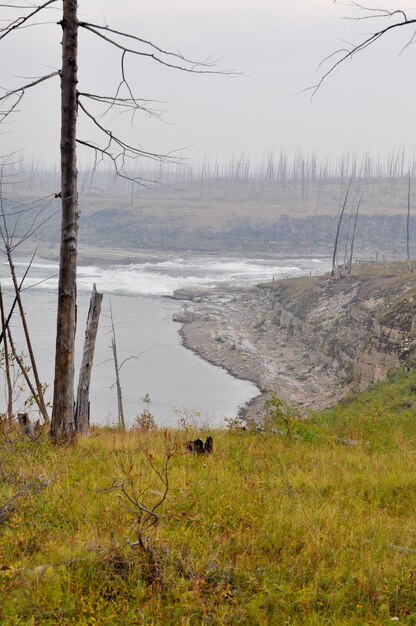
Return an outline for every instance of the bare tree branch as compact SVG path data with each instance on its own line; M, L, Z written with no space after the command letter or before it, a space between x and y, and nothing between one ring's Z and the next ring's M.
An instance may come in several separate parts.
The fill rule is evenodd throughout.
M393 30L411 25L416 26L416 18L409 18L406 12L399 9L392 11L384 9L377 9L364 6L353 1L351 5L362 11L370 13L370 15L360 16L356 18L347 18L359 21L378 18L388 19L400 16L401 19L378 30L367 37L357 44L352 45L350 49L343 48L329 55L319 64L318 69L328 60L337 55L342 55L329 68L321 77L318 83L302 91L312 91L311 99L312 99L326 79L342 64L375 43L379 39L388 33ZM416 30L407 44L403 47L402 52L413 43L416 36Z
M173 151L166 154L159 154L145 151L138 148L127 143L112 133L112 131L100 124L95 116L90 113L80 101L79 106L82 111L83 111L96 127L108 137L109 143L106 150L114 143L121 148L124 156L132 156L135 158L138 156L159 160L164 159L172 159L172 155L178 151Z
M4 215L7 217L15 216L24 213L31 212L36 205L47 200L51 201L51 200L55 199L55 194L49 194L43 197L36 200L25 203L18 203L12 199L7 197L3 196L3 200L6 201L6 200L11 204L15 204L14 209L17 210L8 211L4 210ZM5 184L3 180L3 185ZM48 205L51 203L49 201Z
M155 117L159 117L159 115L141 103L151 103L156 101L134 98L123 98L116 96L105 96L97 94L92 94L79 91L78 96L88 98L91 100L104 104L108 104L112 106L134 110L138 109L143 111L146 113ZM104 114L108 112L108 109Z
M120 371L124 364L129 361L135 359L133 360L138 360L142 354L143 354L147 351L146 350L142 350L138 355L132 355L123 360L119 366L119 371Z
M0 101L2 101L13 95L19 94L23 92L27 89L31 88L47 80L60 74L59 69L47 75L43 76L14 90L7 91L4 95L0 97Z
M43 4L38 6L31 12L27 15L20 17L8 24L6 28L0 30L0 40L4 38L15 30L22 26L26 22L41 11L50 5L58 1L56 0L49 0ZM1 5L10 8L30 8L27 6L23 7L16 5Z
M22 278L21 279L19 285L19 291L23 291L24 289L22 288L24 281L26 278L29 272L34 260L37 250L35 250L25 271ZM15 295L12 306L9 312L8 316L6 320L6 328L7 328L14 311L15 307L17 303L17 299L16 295ZM1 331L0 338L0 344L3 340L3 331Z
M80 22L79 26L93 33L115 47L119 49L124 53L128 53L139 56L150 58L156 62L167 67L191 73L206 73L230 75L235 75L236 71L224 71L212 69L216 65L215 61L203 61L199 62L190 60L185 57L179 52L172 52L164 50L151 42L130 34L121 32L106 26L102 26L85 22ZM142 44L149 46L161 54L166 56L175 58L183 62L183 64L171 63L158 56L153 52L147 52L129 47L102 33L100 30L118 36L130 39Z

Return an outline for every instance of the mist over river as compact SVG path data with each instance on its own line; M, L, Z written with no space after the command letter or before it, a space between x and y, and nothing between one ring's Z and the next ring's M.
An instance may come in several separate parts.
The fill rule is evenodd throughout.
M250 382L235 379L223 369L207 363L181 345L178 323L172 322L172 317L182 306L182 302L166 298L179 288L247 287L270 279L327 271L331 265L329 259L250 259L187 254L126 265L120 264L79 266L78 271L78 314L76 383L81 356L87 312L92 285L96 283L98 291L104 294L90 393L91 407L91 422L99 424L115 424L117 409L116 392L113 386L115 376L111 350L109 309L111 301L115 326L119 363L125 362L120 371L126 422L129 426L133 425L136 415L142 411L144 394L150 394L150 410L160 425L177 426L180 413L186 412L196 424L224 425L224 418L236 416L240 407L259 393L257 387ZM49 384L48 400L51 400L55 338L56 299L58 265L45 260L36 259L24 284L23 299L41 379ZM9 305L13 297L7 266L3 263L1 267L3 289ZM16 311L11 325L19 348L27 352L23 344L18 315ZM21 276L28 265L28 259L16 257L16 270ZM21 410L28 393L15 391L18 398L14 410Z

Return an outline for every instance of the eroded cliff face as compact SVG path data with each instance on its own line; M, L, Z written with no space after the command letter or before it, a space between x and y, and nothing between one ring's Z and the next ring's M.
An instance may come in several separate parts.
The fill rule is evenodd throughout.
M413 366L416 361L416 277L402 268L397 272L388 272L384 267L363 265L355 268L352 276L333 278L326 276L315 278L305 277L278 281L238 295L206 298L206 302L186 305L178 321L186 322L181 331L185 345L198 353L207 360L224 367L236 376L253 380L264 393L252 403L249 412L250 417L261 417L265 400L273 389L284 399L296 401L301 407L323 408L339 400L350 390L357 391L386 376L388 372L402 364Z
M370 384L385 377L389 371L403 364L413 365L415 347L416 279L411 275L370 275L360 274L336 279L325 277L304 282L303 289L296 285L294 280L272 289L275 310L279 312L282 326L288 334L295 332L300 341L305 340L320 354L321 358L335 368L348 387L356 391L364 389Z

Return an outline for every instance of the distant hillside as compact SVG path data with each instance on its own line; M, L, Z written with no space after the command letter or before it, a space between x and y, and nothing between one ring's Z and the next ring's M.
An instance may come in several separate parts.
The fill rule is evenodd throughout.
M265 254L328 255L332 250L340 209L345 198L348 180L344 178L304 180L300 179L275 180L218 178L186 181L179 181L182 186L154 186L148 190L128 182L104 185L99 189L85 185L80 195L80 245L119 248L132 251L141 249ZM369 179L353 179L347 201L340 237L340 257L352 227L354 213L360 200L355 247L356 255L374 259L383 255L403 256L406 251L406 227L408 183L406 178L392 179L387 178ZM44 202L48 206L39 214L40 223L49 218L35 234L37 240L47 244L55 244L59 239L59 201L50 195ZM6 210L46 195L47 190L57 191L53 180L46 180L26 187L16 186L5 199ZM24 228L33 220L33 212L26 211L19 219L19 232L24 232ZM411 247L416 256L416 221L411 217ZM416 210L415 192L410 199ZM36 211L43 205L39 201Z

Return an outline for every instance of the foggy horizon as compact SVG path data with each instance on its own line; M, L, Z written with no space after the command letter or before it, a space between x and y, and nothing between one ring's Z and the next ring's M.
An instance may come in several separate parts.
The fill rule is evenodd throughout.
M208 5L182 0L174 3L158 0L151 4L126 0L121 4L123 15L118 14L112 3L93 1L79 7L82 18L139 35L171 50L181 50L185 56L201 59L213 56L220 71L234 70L243 74L231 77L218 75L190 75L138 59L128 59L129 76L137 97L155 99L154 108L163 112L163 121L147 116L136 116L134 127L126 116L110 116L108 122L132 143L152 152L165 153L172 151L196 167L206 160L224 162L244 154L254 163L260 163L272 150L277 156L282 149L293 155L299 147L305 152L336 158L349 152L384 159L391 153L404 149L410 158L416 144L412 128L416 86L409 80L413 67L413 47L400 54L412 33L400 29L341 66L327 79L311 103L310 92L299 93L317 82L323 71L316 72L318 65L329 55L345 45L344 40L356 42L381 23L356 22L344 18L357 16L357 9L325 0L285 0L276 4L270 0L213 2ZM1 135L0 153L19 151L27 162L36 161L45 170L59 161L59 78L54 78L28 91ZM60 28L53 23L58 11L47 13L50 23L16 32L3 41L0 62L1 88L14 89L31 77L51 72L60 66ZM119 82L119 54L89 33L80 32L79 89L99 93L113 94ZM79 137L95 140L94 130L79 115ZM91 167L93 155L81 147L79 151L79 169ZM379 2L371 1L367 6L379 8Z

